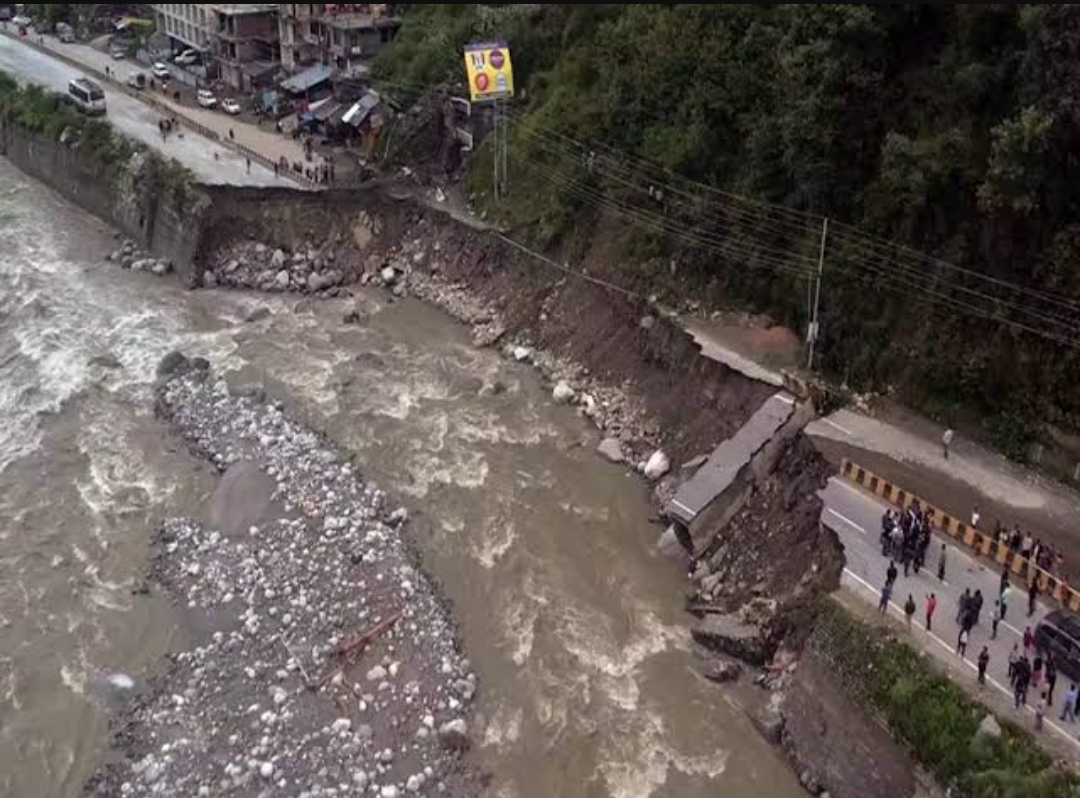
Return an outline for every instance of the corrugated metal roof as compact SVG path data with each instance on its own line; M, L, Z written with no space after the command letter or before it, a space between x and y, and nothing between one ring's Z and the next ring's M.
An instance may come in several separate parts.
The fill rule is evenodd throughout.
M333 73L333 67L326 65L316 65L282 82L281 88L291 93L297 93L306 91L313 87L330 79Z

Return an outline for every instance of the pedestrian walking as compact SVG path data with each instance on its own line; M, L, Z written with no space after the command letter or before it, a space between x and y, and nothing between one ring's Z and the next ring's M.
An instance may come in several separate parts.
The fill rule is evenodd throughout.
M228 133L230 141L235 141L235 133L233 129L229 127Z
M984 603L983 594L982 596L981 590L977 590L973 598L970 606L970 610L973 620L973 626L978 626L981 618L981 613Z
M992 620L992 625L991 640L996 640L998 636L998 631L1001 620L1001 602L996 600Z
M1000 595L999 604L1000 602L1001 616L1001 620L1005 622L1007 615L1008 603L1012 593L1012 587L1006 584Z
M893 529L893 519L892 510L887 510L882 517L881 524L881 535L880 539L882 554L883 558L889 556L889 550L891 543L891 536Z
M938 606L938 602L936 594L931 594L926 601L926 627L928 632L932 632L933 624L933 620L936 614Z
M912 626L914 616L917 610L917 606L912 595L910 595L905 605L905 612L907 623L909 630Z
M938 566L938 580L944 583L946 578L947 552L947 544L942 544Z
M1035 650L1035 643L1034 636L1030 627L1027 626L1023 634L1023 643L1025 655L1029 658L1033 657Z
M954 438L955 434L952 429L947 429L944 434L942 440L944 460L949 460L950 451Z
M887 582L882 590L880 603L879 604L879 612L884 615L887 615L889 606L891 600L893 587L891 582Z
M252 163L250 157L246 158L246 168L247 174L251 174L251 167Z
M1032 678L1031 682L1032 688L1039 692L1042 690L1045 671L1045 664L1041 654L1036 654L1033 664L1032 671Z
M1075 723L1078 703L1080 700L1080 688L1074 683L1064 698L1065 702L1062 715L1060 719L1062 722Z
M1053 707L1053 698L1058 678L1057 667L1052 654L1047 656L1045 667L1046 690L1048 707Z
M273 169L274 167L274 174L275 178L279 177L280 170L280 166L278 162L274 162Z
M956 621L957 625L963 625L968 615L972 599L970 589L966 589L959 599Z
M1016 709L1027 706L1027 699L1031 678L1030 662L1023 656L1017 663L1015 689Z
M890 561L890 565L887 571L887 584L891 586L895 585L899 575L896 566L895 561Z
M962 659L966 659L966 653L970 638L970 632L966 629L962 629L958 638L957 653Z
M1028 616L1030 618L1034 616L1036 612L1039 593L1038 579L1036 578L1031 581L1028 594L1029 599Z
M999 594L1004 592L1010 584L1010 574L1008 564L1003 569L1000 579Z
M1018 644L1013 646L1009 655L1008 662L1008 675L1010 686L1015 687L1017 679L1017 671L1019 663L1021 657Z
M990 655L987 647L983 647L978 659L978 683L985 688L986 685L986 677L990 659Z
M1035 711L1035 729L1037 733L1043 731L1045 714L1047 706L1045 696L1041 696Z

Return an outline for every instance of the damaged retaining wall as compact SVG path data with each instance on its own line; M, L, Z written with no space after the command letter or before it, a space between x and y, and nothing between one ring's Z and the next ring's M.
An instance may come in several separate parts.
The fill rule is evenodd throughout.
M22 171L50 187L81 208L114 226L144 249L173 264L179 273L189 275L201 235L204 215L210 204L207 194L197 189L179 190L169 185L163 176L163 163L159 156L148 151L139 153L126 164L110 164L95 156L80 152L57 141L29 133L0 117L0 153Z

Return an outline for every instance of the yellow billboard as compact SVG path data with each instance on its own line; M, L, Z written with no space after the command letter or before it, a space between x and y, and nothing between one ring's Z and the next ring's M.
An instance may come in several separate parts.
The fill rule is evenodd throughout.
M514 78L509 46L505 43L488 43L486 44L471 44L465 47L466 66L469 82L472 102L496 101L508 99L514 96Z

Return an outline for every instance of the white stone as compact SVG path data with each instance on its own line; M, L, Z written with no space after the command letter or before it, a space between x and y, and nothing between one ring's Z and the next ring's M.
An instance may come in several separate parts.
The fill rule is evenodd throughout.
M610 438L602 441L597 450L599 454L610 462L616 464L621 464L625 462L625 458L623 454L621 444L617 439Z
M671 468L671 462L667 455L662 451L658 451L654 453L645 466L644 473L647 478L654 481L660 479L668 474Z
M273 763L266 762L261 765L260 772L261 777L268 780L274 777L275 769Z
M572 402L575 397L575 393L572 387L566 381L561 381L556 386L553 392L553 397L555 401L561 404L566 404Z
M406 786L406 790L411 793L418 793L423 786L424 782L424 778L421 776L413 776L409 778Z
M336 720L332 726L332 732L336 735L341 735L352 731L352 720L346 718Z
M285 266L287 258L283 250L279 249L273 253L271 260L271 268L280 270Z
M533 352L531 349L524 347L516 347L513 351L513 359L519 363L529 361L533 356Z
M381 789L380 794L381 798L399 798L400 793L397 787L393 786L386 786Z
M393 267L385 267L381 273L381 277L384 284L388 286L392 285L398 280L398 273Z
M360 792L364 792L368 787L370 779L366 773L362 771L357 771L353 776L353 782Z
M367 673L367 680L370 682L381 682L385 680L387 676L387 670L381 666L377 666Z
M283 269L276 275L275 281L278 287L284 290L289 288L290 282L290 275L288 271Z

